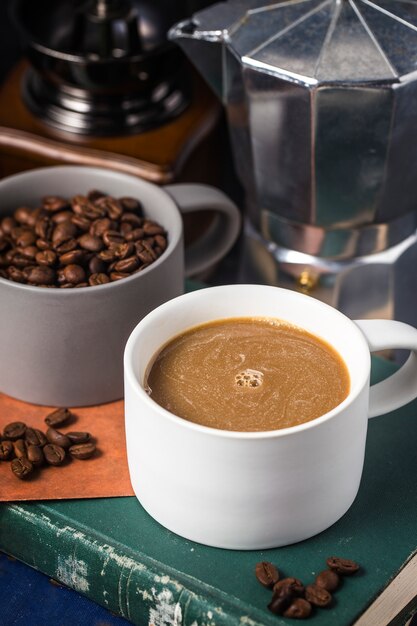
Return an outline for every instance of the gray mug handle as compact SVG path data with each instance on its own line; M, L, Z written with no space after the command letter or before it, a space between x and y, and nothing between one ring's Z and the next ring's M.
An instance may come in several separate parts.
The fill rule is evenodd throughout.
M207 231L196 241L189 245L185 251L185 276L189 277L203 272L222 258L232 246L239 233L241 221L240 212L234 203L221 191L209 185L185 183L164 186L164 190L172 197L182 214L206 210L215 210L216 215Z

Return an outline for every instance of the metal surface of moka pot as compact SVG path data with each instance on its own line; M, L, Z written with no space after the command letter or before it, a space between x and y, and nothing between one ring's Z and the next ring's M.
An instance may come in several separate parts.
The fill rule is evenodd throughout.
M304 290L340 308L349 315L393 317L417 324L416 234L417 214L416 184L417 170L417 3L404 0L295 0L279 2L260 0L232 0L211 6L171 28L170 39L177 41L225 104L237 171L245 190L248 215L243 277Z

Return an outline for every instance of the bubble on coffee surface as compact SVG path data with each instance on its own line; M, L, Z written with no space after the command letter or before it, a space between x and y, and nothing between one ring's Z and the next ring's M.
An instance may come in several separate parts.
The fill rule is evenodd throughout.
M264 374L260 371L248 368L239 373L235 377L235 382L237 386L243 387L247 387L252 388L261 386L263 382L263 378Z

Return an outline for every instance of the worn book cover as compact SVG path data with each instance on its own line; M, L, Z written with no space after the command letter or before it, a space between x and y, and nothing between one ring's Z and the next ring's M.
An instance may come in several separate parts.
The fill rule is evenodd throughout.
M326 556L335 555L357 560L361 566L361 572L345 580L329 608L316 610L309 623L327 626L354 624L398 580L407 593L395 593L388 603L398 616L394 623L402 624L413 609L412 590L416 580L416 567L411 580L407 575L417 549L417 481L415 468L417 431L417 402L393 413L370 420L364 472L358 496L348 513L333 526L319 535L298 544L273 550L244 552L209 548L183 539L163 528L146 513L134 497L110 498L34 503L0 504L0 549L53 577L139 625L169 626L277 625L291 622L269 612L267 608L272 593L260 585L254 574L255 563L268 559L279 568L282 576L295 576L308 585L325 566ZM382 378L393 369L389 364L375 359L373 363L373 378ZM382 625L384 621L372 621L372 614L364 623Z

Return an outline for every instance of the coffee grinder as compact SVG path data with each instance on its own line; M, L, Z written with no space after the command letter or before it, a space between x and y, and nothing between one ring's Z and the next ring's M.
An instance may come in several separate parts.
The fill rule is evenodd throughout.
M216 157L218 120L221 108L218 102L177 47L167 40L166 32L173 23L189 14L187 0L86 0L12 0L12 11L14 20L25 46L26 58L13 69L0 90L0 176L44 165L72 163L107 167L135 175L159 184L182 180L217 184L219 174ZM193 4L202 7L202 0Z
M299 0L271 2L264 0L232 0L214 5L177 24L169 34L189 56L226 107L236 169L245 190L247 214L242 279L299 289L335 306L351 317L381 317L398 319L417 325L417 194L417 5L404 0Z

